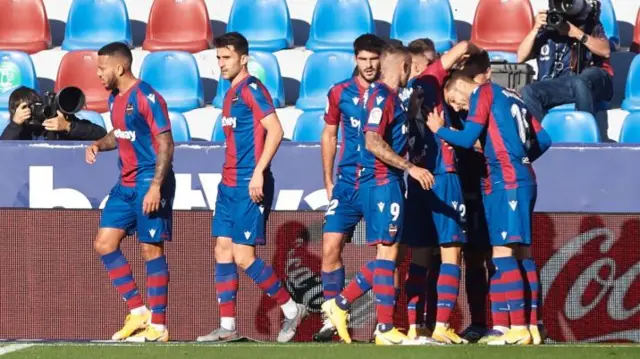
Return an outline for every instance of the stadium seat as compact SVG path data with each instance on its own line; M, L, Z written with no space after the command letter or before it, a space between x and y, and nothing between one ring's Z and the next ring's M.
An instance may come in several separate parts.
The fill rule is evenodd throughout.
M9 112L5 111L0 111L0 136L4 130L9 123L10 119Z
M140 78L149 84L164 97L169 109L178 112L186 112L204 106L204 92L197 64L193 55L187 52L179 51L161 51L150 53L145 57L140 70Z
M39 92L38 82L33 62L27 53L15 51L0 51L0 111L8 109L8 102L10 94L18 87L25 86L33 89Z
M320 142L322 131L324 127L324 111L306 111L300 115L296 122L292 139L295 142Z
M187 142L191 141L191 137L189 128L186 119L182 113L170 111L169 116L171 124L172 137L175 142Z
M220 113L217 117L215 121L212 133L211 140L213 142L224 142L225 140L225 135L223 131L222 123L221 118L222 120L222 113Z
M227 32L237 31L242 34L247 38L251 50L274 51L293 47L293 30L288 7L285 0L234 0L227 25Z
M64 55L59 66L54 91L58 91L65 87L74 86L82 89L85 94L86 100L86 106L88 110L102 113L108 111L108 103L109 91L107 91L101 81L96 74L97 62L97 51L72 51Z
M122 42L132 46L132 34L127 9L124 0L73 0L69 12L65 30L65 37L62 44L62 49L70 51L79 50L98 50L104 45L113 42Z
M629 113L624 121L620 132L619 139L618 143L629 143L640 144L640 112Z
M508 1L500 0L481 0L477 6L471 33L471 41L478 46L487 50L492 61L506 60L508 62L517 62L516 52L521 42L534 26L534 20L532 7L529 0L512 0Z
M305 111L312 110L324 110L327 102L327 92L334 84L346 79L352 75L355 64L353 53L341 52L318 52L309 56L305 65L301 79L299 98L296 103L296 107Z
M32 54L50 48L52 40L49 23L44 5L42 0L24 0L20 1L4 0L0 0L0 7L5 15L0 23L0 49L26 52Z
M625 89L625 98L621 106L622 109L631 112L640 111L640 53L634 57L634 58L630 66Z
M601 4L601 11L600 20L604 28L606 35L609 39L612 51L617 50L620 46L620 38L619 29L615 12L614 7L611 0L600 0Z
M577 112L552 112L546 115L542 122L542 126L549 134L554 143L597 143L601 140L595 118L590 114L586 112Z
M572 112L576 110L575 107L575 103L569 103L571 104L566 104L554 107L549 110L549 112L558 112L556 111ZM597 112L602 111L607 111L610 107L608 102L604 101L600 101L596 103L596 110Z
M640 53L640 8L639 8L636 20L634 31L633 40L630 49L630 51L637 53Z
M432 0L428 1L420 0L398 0L393 16L390 32L390 38L401 40L406 45L414 39L423 38L429 38L434 41L436 49L439 53L447 52L458 40L455 23L451 7L448 0Z
M76 115L77 118L87 120L106 129L104 119L101 114L93 111L83 110L84 111L79 111Z
M285 103L284 85L279 65L277 59L272 53L259 51L251 51L249 55L250 56L248 66L249 73L257 78L264 84L272 98L274 106L277 108L283 107ZM217 88L217 94L213 101L213 105L218 108L222 108L224 97L230 86L230 82L220 77Z
M179 50L194 53L211 48L213 44L213 33L211 28L209 15L204 0L154 0L150 13L146 30L146 35L143 45L143 49L153 51Z
M353 49L353 41L359 36L365 33L375 33L375 25L370 6L368 0L344 0L340 1L330 0L319 0L316 4L314 11L309 35L309 39L306 44L307 49L314 51L338 50L349 51Z

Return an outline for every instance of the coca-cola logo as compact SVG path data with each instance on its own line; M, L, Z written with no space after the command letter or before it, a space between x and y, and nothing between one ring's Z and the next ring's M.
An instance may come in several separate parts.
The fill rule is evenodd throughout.
M613 341L627 341L640 342L640 245L639 241L640 227L640 220L624 216L621 220L609 221L609 225L623 222L622 226L605 226L600 217L582 217L581 233L563 244L559 250L552 254L541 269L542 290L544 319L551 338L556 341L585 341L590 342ZM548 244L553 243L548 238L542 242ZM564 221L551 221L557 225ZM620 228L618 235L613 228Z

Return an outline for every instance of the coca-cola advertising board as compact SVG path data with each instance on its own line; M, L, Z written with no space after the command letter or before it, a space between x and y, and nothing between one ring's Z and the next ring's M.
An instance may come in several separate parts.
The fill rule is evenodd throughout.
M122 324L126 311L126 305L118 296L92 247L101 212L94 210L53 210L1 209L0 217L0 339L54 339L87 340L108 339ZM611 341L640 342L640 217L634 215L536 214L534 218L534 254L541 271L544 322L552 341L564 342L583 341L592 342ZM176 211L174 217L174 238L166 247L170 270L168 325L172 340L190 341L214 328L219 320L213 283L212 240L210 236L212 211ZM268 244L258 249L259 256L271 263L295 299L306 304L311 312L294 340L308 341L321 324L319 309L322 299L320 275L322 212L274 212L268 224ZM279 307L258 289L245 274L240 274L240 290L238 296L238 322L240 334L256 340L275 340L282 317ZM351 323L354 338L365 341L370 339L375 324L375 306L370 293L353 304ZM346 245L343 257L349 280L361 265L374 256L375 250L364 245L364 227L360 226L354 235L353 243ZM144 267L135 238L127 238L121 247L132 265L136 280L144 294ZM452 324L459 330L464 329L470 322L463 281ZM396 325L406 329L405 299L401 291L396 312ZM399 268L404 275L406 264Z

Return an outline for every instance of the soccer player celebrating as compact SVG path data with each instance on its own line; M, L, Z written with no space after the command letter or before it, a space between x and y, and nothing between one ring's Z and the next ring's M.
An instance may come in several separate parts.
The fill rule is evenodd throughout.
M333 86L328 93L328 102L325 114L325 125L322 135L322 156L325 187L330 201L325 216L323 232L322 286L325 302L343 291L345 280L345 271L341 256L343 246L346 238L352 234L355 227L363 217L357 181L358 163L363 134L362 129L362 96L372 82L378 79L380 68L380 52L384 44L383 40L372 34L366 34L357 38L354 43L354 51L356 63L356 75ZM364 275L357 281L352 281L343 293L349 304L372 288L373 262L366 263L360 273ZM315 341L331 341L336 330L330 320L325 318L323 327L314 336ZM337 144L338 126L342 127L341 157L338 167L337 180L334 186L333 171Z
M219 186L212 226L212 236L216 238L214 251L215 261L215 284L220 314L220 328L204 336L198 337L197 341L217 341L237 338L236 321L236 301L238 286L237 265L264 291L280 305L285 317L277 341L288 342L294 338L297 328L307 313L306 307L295 302L275 274L272 267L256 256L255 245L265 245L266 223L273 199L274 181L270 168L270 164L282 140L283 131L269 94L263 84L256 78L248 73L247 64L249 60L247 39L237 32L231 32L216 38L217 57L222 77L232 83L224 98L222 116L222 123L226 140L225 162L223 166L222 181Z
M404 209L404 186L403 175L405 170L427 190L433 185L433 178L429 171L413 165L403 157L406 155L407 133L406 112L398 95L399 88L406 86L409 76L411 57L404 46L395 44L387 44L381 54L381 72L380 81L372 84L363 98L367 121L364 129L365 135L364 145L366 150L361 151L359 164L360 168L359 181L362 210L367 224L366 233L367 244L377 246L377 255L372 267L373 271L373 289L375 296L378 322L375 341L380 345L417 344L396 329L393 323L393 314L396 297L394 283L394 274L399 244L402 238ZM339 336L347 343L351 342L347 327L347 314L350 304L342 294L322 304L323 311L336 327ZM362 272L357 274L356 279L365 277Z
M486 158L488 172L483 181L483 197L493 255L495 270L491 278L491 292L500 292L509 307L510 331L488 343L489 345L528 344L540 341L540 334L535 323L527 328L523 278L516 258L526 260L533 270L528 279L532 289L538 286L534 263L530 253L533 209L535 205L537 188L534 171L531 163L544 153L552 142L536 119L532 117L517 94L492 83L479 84L464 76L452 76L445 86L445 99L456 111L468 110L469 114L463 131L454 131L444 126L442 114L436 111L429 114L427 125L437 136L454 145L470 149L479 138ZM531 294L532 308L537 309L537 295Z
M443 110L442 89L449 70L468 55L481 51L476 46L468 42L462 42L453 47L449 52L436 59L432 43L414 43L414 58L418 63L427 61L428 65L412 82L413 96L418 98L410 101L409 156L411 162L434 173L436 185L426 192L417 181L408 180L406 228L406 245L412 248L411 264L407 276L407 297L410 328L407 335L412 338L429 334L427 328L420 326L420 317L418 307L422 307L421 298L426 288L426 276L435 250L440 247L441 263L436 287L437 299L436 324L431 337L441 343L454 344L462 344L468 342L459 337L449 325L450 318L457 301L461 271L460 267L462 246L466 241L462 225L465 219L465 207L460 183L456 170L456 163L454 151L426 128L424 124L425 113L429 113L432 109ZM450 115L445 118L450 122Z
M95 163L98 152L119 149L120 179L111 191L101 217L100 226L94 245L115 287L126 302L130 312L123 327L112 336L112 340L124 340L138 342L168 341L169 335L166 326L166 315L169 273L163 245L163 241L170 241L172 233L172 207L175 190L175 179L172 167L172 160L174 148L170 122L165 101L150 85L135 78L131 71L132 53L124 43L111 43L98 50L98 75L105 87L113 92L108 100L114 130L87 148L86 161L90 164ZM119 247L125 236L134 232L138 234L147 274L147 289L150 311L146 308L133 277L130 266Z

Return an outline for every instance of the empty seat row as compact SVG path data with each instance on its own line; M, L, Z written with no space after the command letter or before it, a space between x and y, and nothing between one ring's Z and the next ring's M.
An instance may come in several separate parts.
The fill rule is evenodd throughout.
M151 51L174 50L197 52L212 47L213 36L205 0L155 0L150 11L143 48ZM66 50L95 50L108 42L119 41L132 45L131 25L124 0L73 0L69 11L62 48ZM490 51L494 59L514 60L517 47L533 25L533 14L530 0L482 0L477 5L470 39ZM375 24L368 0L317 0L313 14L307 48L314 51L337 50L350 50L354 39L362 33L375 33ZM293 47L293 29L286 0L234 0L227 25L227 31L237 31L247 36L252 50L273 51ZM458 39L452 10L448 0L398 0L393 16L390 36L406 43L414 39L428 37L434 41L438 52L447 51ZM8 20L0 23L0 48L32 53L51 47L51 35L46 13L42 0L0 0L4 9L9 13ZM614 48L619 46L619 32L611 0L603 0L601 19Z

